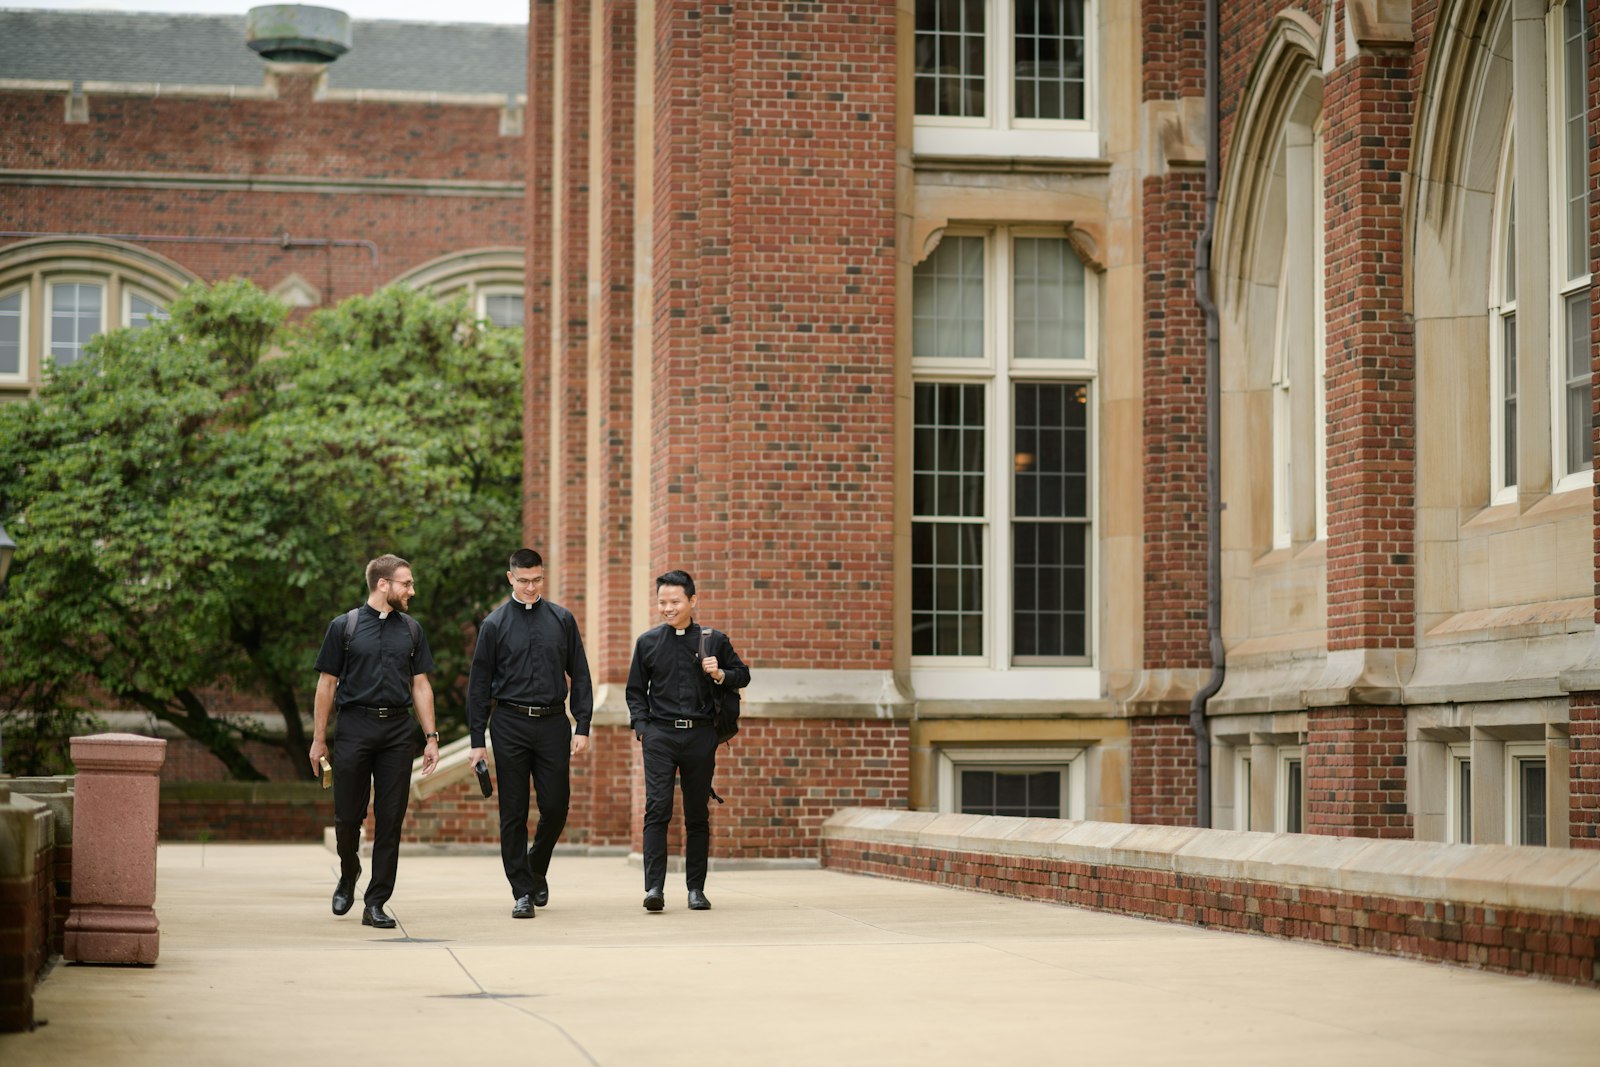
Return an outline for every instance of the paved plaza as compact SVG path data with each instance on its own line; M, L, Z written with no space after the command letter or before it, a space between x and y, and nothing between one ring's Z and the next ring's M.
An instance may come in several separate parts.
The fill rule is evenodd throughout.
M58 964L37 990L37 1032L0 1036L0 1063L22 1067L308 1064L606 1065L639 1065L1144 1064L1596 1064L1600 1040L1600 992L1250 936L1207 931L954 890L815 870L713 871L707 890L715 910L688 913L679 875L669 876L668 911L652 916L640 910L640 872L620 858L556 857L550 906L531 921L513 921L497 856L405 855L392 908L401 928L380 932L328 913L337 860L320 845L162 845L159 855L160 963L151 969Z

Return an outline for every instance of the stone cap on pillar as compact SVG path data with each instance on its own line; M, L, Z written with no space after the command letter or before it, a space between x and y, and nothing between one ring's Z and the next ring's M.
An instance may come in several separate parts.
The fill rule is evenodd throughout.
M127 773L157 773L164 762L167 741L123 732L71 737L71 757L79 772L90 770Z

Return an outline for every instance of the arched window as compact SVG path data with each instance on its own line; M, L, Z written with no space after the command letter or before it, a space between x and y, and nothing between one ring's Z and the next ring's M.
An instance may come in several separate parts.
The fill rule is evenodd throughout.
M1557 490L1591 485L1593 481L1591 350L1587 108L1587 31L1582 0L1567 0L1550 18L1553 65L1548 78L1552 191L1550 238L1554 308L1552 314L1553 459Z
M1517 463L1517 303L1514 138L1508 133L1496 203L1495 244L1491 266L1490 367L1490 421L1491 505L1516 500L1518 478Z
M521 328L524 321L524 256L521 248L504 247L473 250L432 260L395 279L395 283L428 291L444 299L464 293L476 315L495 326Z
M0 248L0 394L30 393L42 383L48 366L67 366L81 359L90 340L106 330L121 327L142 328L161 318L183 287L200 279L172 261L139 246L101 238L40 238Z

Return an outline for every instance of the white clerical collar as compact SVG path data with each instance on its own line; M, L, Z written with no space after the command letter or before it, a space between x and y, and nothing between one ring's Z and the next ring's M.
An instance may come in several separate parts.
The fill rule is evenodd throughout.
M523 606L525 610L531 610L539 601L543 597L536 597L534 601L530 602L521 601L513 591L512 599Z
M386 619L390 613L389 611L385 610L379 610L378 613L378 617L382 620Z

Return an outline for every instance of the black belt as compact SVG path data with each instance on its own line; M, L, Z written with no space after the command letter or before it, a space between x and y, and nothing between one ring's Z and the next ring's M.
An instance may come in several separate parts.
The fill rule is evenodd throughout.
M701 718L679 718L673 719L658 718L650 720L661 725L679 729L689 729L701 726L712 725L712 720Z
M411 711L411 706L376 706L356 704L348 704L341 707L341 711L350 710L364 712L381 719L402 715L409 715Z
M564 713L564 706L528 706L497 699L495 703L497 709L508 709L535 718L546 717Z

